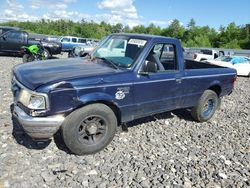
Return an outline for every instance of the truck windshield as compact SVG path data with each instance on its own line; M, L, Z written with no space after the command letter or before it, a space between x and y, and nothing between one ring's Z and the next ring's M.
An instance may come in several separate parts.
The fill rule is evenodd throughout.
M207 55L212 55L213 54L212 50L201 50L200 53Z
M110 36L102 41L100 45L94 50L92 54L91 54L93 58L105 58L105 59L110 61L118 67L128 68L131 67L143 49L147 42L147 40L143 39L139 39L135 37L127 36Z
M226 56L221 56L215 59L215 60L227 62L230 62L232 59L232 57Z

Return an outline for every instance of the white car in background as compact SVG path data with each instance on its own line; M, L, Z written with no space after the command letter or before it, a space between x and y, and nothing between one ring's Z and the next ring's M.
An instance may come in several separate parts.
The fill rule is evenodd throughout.
M237 75L244 76L249 76L250 78L250 58L242 56L221 56L213 60L206 60L208 63L220 66L233 68L236 69L237 73Z
M217 51L216 50L208 49L201 49L199 53L195 53L193 57L194 60L197 61L201 61L213 59L217 58L219 56Z

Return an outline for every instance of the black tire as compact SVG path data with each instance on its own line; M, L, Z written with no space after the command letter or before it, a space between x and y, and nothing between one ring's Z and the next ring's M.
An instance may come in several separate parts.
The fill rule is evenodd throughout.
M62 126L62 131L63 139L67 147L74 153L78 155L93 154L101 150L107 146L112 140L115 135L117 126L117 120L115 115L113 111L109 107L105 105L100 103L91 104L77 110L73 112L67 117Z
M191 111L191 114L194 119L199 122L203 122L209 120L214 114L217 109L218 109L220 101L217 95L214 91L210 90L205 90L205 91L202 95L198 102L197 106L193 107Z
M44 52L43 53L45 57L45 59L47 59L51 58L51 54L49 50L48 49L44 49Z
M75 56L73 50L72 50L68 52L68 58L76 57Z
M34 56L30 54L24 54L22 60L23 60L23 64L24 63L30 62L35 60Z

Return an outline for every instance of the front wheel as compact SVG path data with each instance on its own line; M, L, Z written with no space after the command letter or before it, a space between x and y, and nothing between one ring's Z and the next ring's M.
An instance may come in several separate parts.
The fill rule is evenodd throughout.
M29 54L24 54L22 60L23 58L23 63L25 63L30 62L35 60L35 57L33 55Z
M67 147L74 153L78 155L91 154L95 153L101 150L107 146L112 140L116 132L117 124L117 120L115 115L113 111L107 106L103 104L97 103L95 104L91 104L77 110L71 113L66 119L62 126L62 131L63 139Z
M192 109L191 114L194 119L199 122L203 122L209 120L214 114L219 105L220 101L217 95L214 91L210 90L205 90L205 92L204 92L199 100L198 104L194 107Z

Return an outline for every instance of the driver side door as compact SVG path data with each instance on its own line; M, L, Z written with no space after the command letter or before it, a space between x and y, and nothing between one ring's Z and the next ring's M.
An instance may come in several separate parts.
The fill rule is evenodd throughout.
M10 31L5 33L1 39L1 51L10 52L19 52L24 44L24 37L23 33L19 31L12 30Z
M175 55L175 48L174 44L169 44L164 43L155 45L152 49L154 56L158 56L160 62L164 68L164 70L159 70L159 66L160 65L155 65L158 67L155 72L144 72L145 66L147 61L147 57L140 71L145 73L142 74L140 72L136 78L134 89L134 95L137 108L135 116L136 118L143 117L149 115L171 110L178 108L179 103L182 92L181 87L182 83L182 77L181 73L179 69L177 58ZM165 49L167 49L174 49L171 51ZM157 63L158 62L152 62Z

